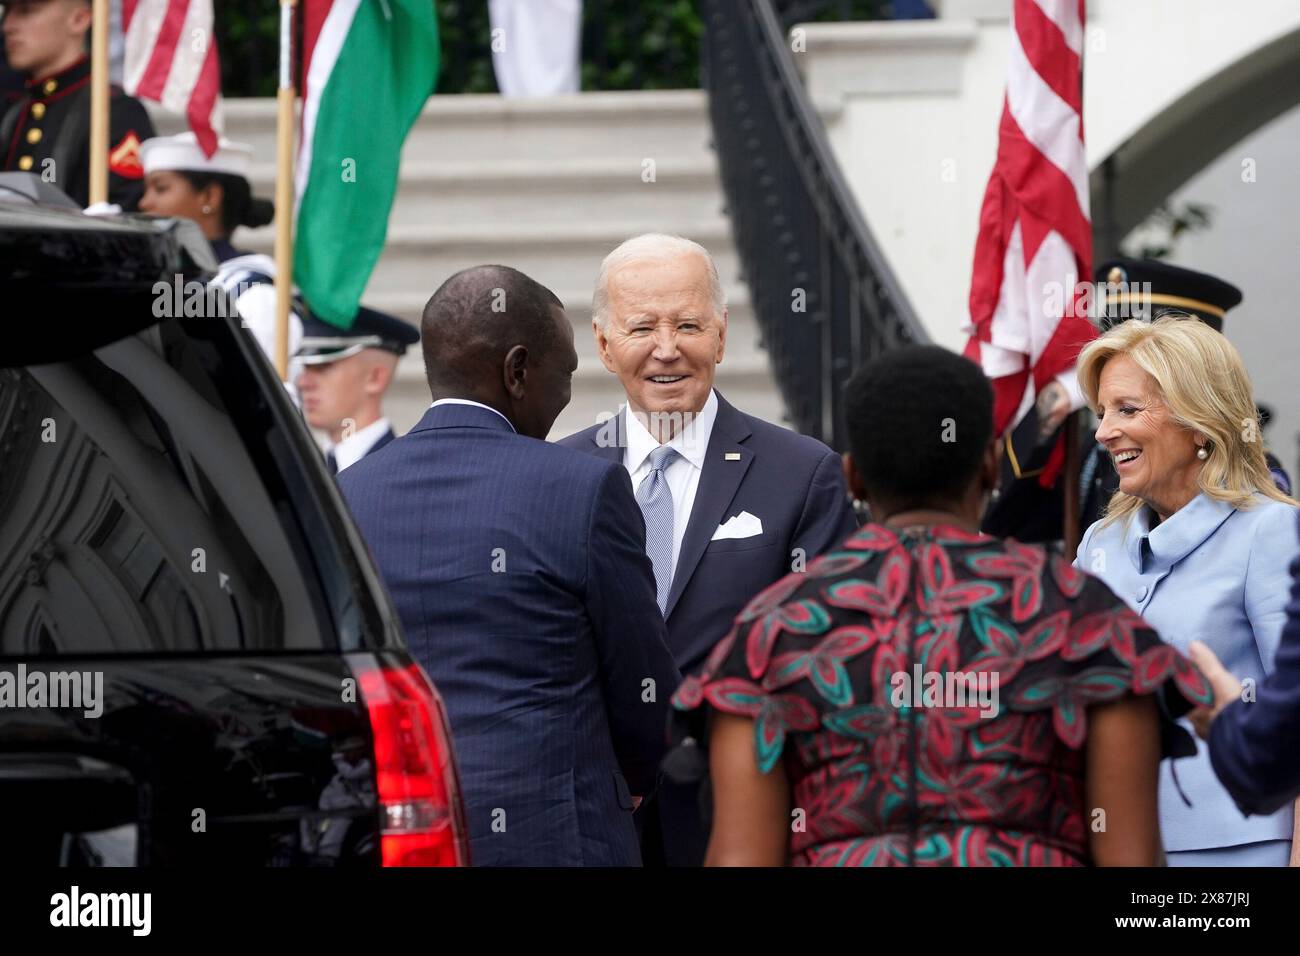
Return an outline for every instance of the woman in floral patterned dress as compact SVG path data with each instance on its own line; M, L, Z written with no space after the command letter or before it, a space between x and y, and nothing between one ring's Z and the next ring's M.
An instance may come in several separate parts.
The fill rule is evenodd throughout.
M1191 749L1170 718L1211 697L1196 667L1165 643L1103 585L1050 551L978 533L979 517L998 476L999 447L992 437L992 393L975 364L935 346L896 349L862 369L847 386L851 454L845 467L853 493L867 501L874 519L832 551L766 589L745 608L699 673L689 676L675 695L677 747L666 765L671 774L704 769L698 742L707 739L714 808L709 865L1155 865L1163 859L1157 815L1157 769L1162 754Z

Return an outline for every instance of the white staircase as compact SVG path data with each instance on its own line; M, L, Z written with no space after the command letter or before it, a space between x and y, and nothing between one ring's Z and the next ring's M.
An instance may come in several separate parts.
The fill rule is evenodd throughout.
M717 378L718 387L739 408L784 425L784 407L770 371L739 269L712 150L706 98L701 91L592 93L535 100L509 100L493 95L432 96L404 148L400 185L390 218L387 244L362 301L417 324L424 304L441 282L458 269L487 262L515 266L552 289L564 302L573 321L579 357L572 402L556 423L551 437L561 437L593 423L619 407L623 392L596 357L590 323L591 292L601 258L623 239L649 230L680 234L701 242L715 256L729 303L728 349ZM232 100L226 104L227 137L253 143L258 161L253 184L256 195L273 196L274 102L267 100ZM417 421L429 402L418 348L403 361L386 410L400 433ZM271 253L272 229L237 233L235 245ZM359 119L357 133L365 136L366 123Z

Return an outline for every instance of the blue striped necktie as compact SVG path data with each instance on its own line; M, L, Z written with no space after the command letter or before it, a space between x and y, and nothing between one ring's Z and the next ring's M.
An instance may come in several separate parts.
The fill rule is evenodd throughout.
M646 552L652 563L656 584L658 607L664 613L672 578L672 559L674 535L674 515L672 494L666 479L665 470L679 455L677 449L664 445L651 452L649 457L651 470L638 486L635 497L642 511L646 527Z

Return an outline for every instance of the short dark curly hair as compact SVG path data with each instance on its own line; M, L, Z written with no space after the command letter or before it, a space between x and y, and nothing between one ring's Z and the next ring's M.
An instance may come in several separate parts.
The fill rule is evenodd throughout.
M849 443L855 468L869 496L914 506L959 500L974 479L993 431L993 393L981 368L966 358L938 346L924 345L895 348L859 368L846 384L844 392Z

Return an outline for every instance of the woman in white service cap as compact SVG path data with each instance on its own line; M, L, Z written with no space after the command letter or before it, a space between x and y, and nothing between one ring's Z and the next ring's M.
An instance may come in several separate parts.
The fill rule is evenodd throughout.
M270 201L253 196L249 180L254 148L222 138L214 155L206 157L192 131L172 136L150 138L140 145L140 157L145 177L145 191L138 208L150 215L187 218L198 224L221 266L212 281L231 294L245 326L249 328L268 358L274 357L275 314L274 261L267 255L242 252L230 243L233 233L240 227L257 228L271 224L275 208ZM300 317L290 313L289 355L296 353L303 333Z

